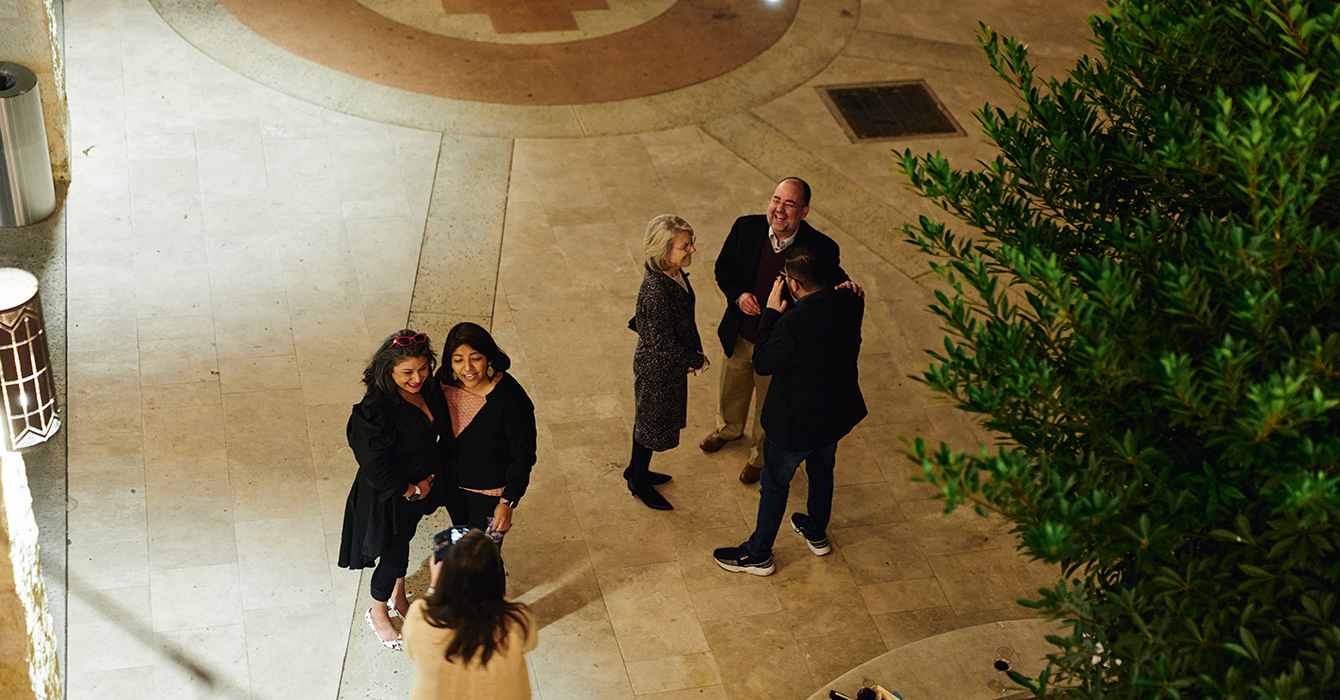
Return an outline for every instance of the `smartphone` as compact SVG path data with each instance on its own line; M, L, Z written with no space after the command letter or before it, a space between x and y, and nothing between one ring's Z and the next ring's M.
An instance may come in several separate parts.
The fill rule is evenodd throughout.
M488 517L488 527L486 530L486 534L494 540L500 546L506 534L506 531L500 531L493 529L492 525L494 518L492 517Z
M434 535L433 544L434 561L441 561L444 557L447 551L469 531L469 526L456 526L442 531Z

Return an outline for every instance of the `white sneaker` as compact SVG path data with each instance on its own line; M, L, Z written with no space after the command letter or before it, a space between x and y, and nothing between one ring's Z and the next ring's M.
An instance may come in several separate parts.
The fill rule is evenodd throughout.
M805 533L803 527L806 520L806 516L800 513L793 513L791 520L791 525L794 531L805 539L808 547L813 554L817 556L822 556L831 552L831 545L826 535L816 540L810 539Z

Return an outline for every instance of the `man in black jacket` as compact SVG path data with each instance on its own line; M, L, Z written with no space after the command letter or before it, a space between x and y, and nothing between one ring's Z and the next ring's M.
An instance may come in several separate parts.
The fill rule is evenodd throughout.
M839 247L833 240L803 221L809 212L810 190L809 185L799 178L789 177L777 184L766 215L749 215L736 220L715 263L715 277L728 302L718 332L726 358L720 373L720 398L716 430L701 441L700 448L714 453L727 443L743 436L752 396L757 407L752 430L752 443L749 458L739 477L743 483L757 483L764 458L762 451L764 432L760 424L761 407L768 390L768 377L755 372L752 359L761 310L758 300L765 298L782 268L787 249L793 245L808 245L839 266ZM838 267L839 281L847 279Z
M868 414L857 380L864 302L859 295L834 287L838 272L835 256L822 254L818 249L798 244L788 249L783 273L774 283L759 324L753 360L757 373L773 377L762 411L765 456L755 531L744 545L714 550L714 558L723 569L763 576L773 573L772 547L785 512L790 483L801 462L805 462L809 483L807 514L793 513L791 527L804 538L813 554L822 556L831 550L826 534L832 507L833 473L837 443ZM796 300L789 308L783 290L787 289Z

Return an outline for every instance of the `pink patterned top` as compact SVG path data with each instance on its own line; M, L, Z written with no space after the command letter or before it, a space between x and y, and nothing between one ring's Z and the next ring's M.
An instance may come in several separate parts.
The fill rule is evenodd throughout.
M450 412L452 427L455 436L459 437L461 433L470 423L487 402L487 397L477 395L459 388L444 384L443 388ZM497 488L488 490L462 489L490 496L502 496L505 488Z

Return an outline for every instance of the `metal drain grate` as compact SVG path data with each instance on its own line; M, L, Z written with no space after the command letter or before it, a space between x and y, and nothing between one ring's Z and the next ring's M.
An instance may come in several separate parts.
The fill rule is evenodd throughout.
M822 96L840 122L853 142L964 133L923 80L873 84L827 86L819 89Z

